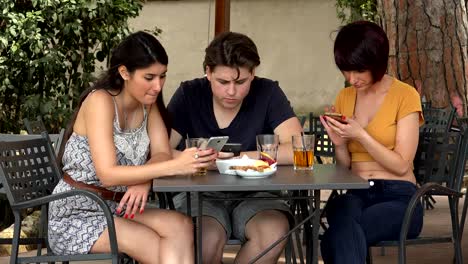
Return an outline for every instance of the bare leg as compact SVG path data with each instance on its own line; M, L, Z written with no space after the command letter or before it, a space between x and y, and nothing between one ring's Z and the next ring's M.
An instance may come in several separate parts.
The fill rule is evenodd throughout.
M246 237L247 241L241 248L236 258L235 263L247 263L257 255L287 233L289 230L289 225L287 217L282 212L275 210L267 210L257 213L252 219L247 222L246 229ZM255 263L277 263L278 260L286 244L286 240L284 240Z
M159 255L160 237L150 228L139 223L121 218L114 217L119 252L124 252L136 260L141 263L158 263ZM91 249L91 252L96 253L106 253L110 252L110 243L108 235L108 229L105 229L104 231L95 243Z
M114 218L116 227L117 239L119 251L123 252L142 263L179 263L190 264L194 262L193 235L193 229L191 219L181 214L174 211L155 209L148 209L142 214L137 214L133 220L121 218ZM106 229L91 249L92 252L109 252L110 250L108 234Z
M202 233L203 231L202 240L202 258L203 264L220 264L222 260L224 247L226 243L227 239L226 231L220 223L215 219L211 217L207 216L202 216Z

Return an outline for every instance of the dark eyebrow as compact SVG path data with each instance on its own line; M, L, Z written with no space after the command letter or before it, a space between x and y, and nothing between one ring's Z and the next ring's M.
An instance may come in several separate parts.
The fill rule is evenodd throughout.
M239 82L246 81L249 77L248 77L241 79L236 79L232 81ZM230 82L230 80L222 79L224 78L216 78L217 81Z
M230 81L222 78L216 78L217 81L229 82Z
M239 79L234 80L237 82L247 81L246 80L250 77L245 77L247 78Z
M155 77L153 76L158 76L158 74L149 73L145 73L145 76L150 76ZM162 72L164 73L159 74L159 76L164 75L168 74L167 73L167 71Z

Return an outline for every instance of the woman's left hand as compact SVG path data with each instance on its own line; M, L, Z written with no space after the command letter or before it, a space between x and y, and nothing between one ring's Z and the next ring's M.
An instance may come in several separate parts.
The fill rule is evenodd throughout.
M336 134L341 137L346 139L350 139L359 140L359 139L365 132L365 131L357 121L356 122L353 118L345 117L347 118L343 121L346 121L346 123L341 123L331 118L327 118L327 122L329 126L333 131Z
M133 219L138 210L140 214L142 214L146 205L149 192L151 185L151 181L141 184L128 186L127 190L124 195L117 208L117 212L120 212L126 205L126 209L124 218L128 218Z

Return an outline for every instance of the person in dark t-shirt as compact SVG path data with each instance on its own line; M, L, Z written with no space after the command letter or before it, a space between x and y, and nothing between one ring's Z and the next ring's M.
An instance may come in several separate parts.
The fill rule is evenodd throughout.
M256 147L256 134L279 134L280 143L277 160L278 164L292 164L291 136L302 133L302 128L287 98L277 82L255 76L255 68L261 63L256 46L250 38L240 33L226 32L217 36L207 47L204 61L205 77L183 82L172 97L168 105L168 110L172 119L171 145L174 150L172 155L176 156L185 148L184 138L220 136L229 136L229 142L242 144L241 155L247 155L251 158L258 158ZM236 257L235 263L246 263L289 231L288 218L290 214L288 206L282 200L261 200L217 201L203 201L202 229L203 233L203 263L221 263L224 245L229 238L233 237L241 240L243 245ZM213 192L205 195L223 198L275 196L268 192ZM286 243L282 242L261 259L263 263L276 263ZM180 193L173 199L178 210L185 212L185 193ZM231 158L235 154L218 152L218 158ZM192 197L192 214L197 215L196 205L198 202Z

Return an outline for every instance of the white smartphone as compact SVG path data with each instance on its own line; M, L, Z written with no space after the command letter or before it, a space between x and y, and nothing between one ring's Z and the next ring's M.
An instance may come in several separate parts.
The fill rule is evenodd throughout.
M229 138L228 136L219 136L215 137L210 137L207 143L207 147L205 148L211 148L217 151L218 152L220 152L223 147L227 142Z

